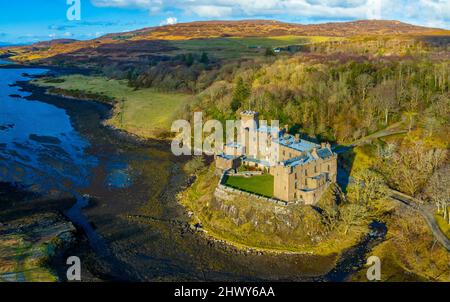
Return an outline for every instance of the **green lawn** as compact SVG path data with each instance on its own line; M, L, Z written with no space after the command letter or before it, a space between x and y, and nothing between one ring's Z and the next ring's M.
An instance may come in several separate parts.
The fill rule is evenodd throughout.
M153 89L145 89L135 90L127 85L127 82L123 80L111 80L104 77L95 77L79 75L71 75L58 78L58 80L65 80L60 83L49 83L42 79L35 82L39 85L58 88L66 90L78 90L98 94L102 94L113 98L119 101L116 106L114 116L107 122L116 127L144 137L154 137L165 131L170 131L170 126L176 115L190 99L190 95L178 93L164 93L156 91ZM123 104L119 100L124 100Z
M174 53L180 53L192 52L196 53L205 51L217 58L224 59L259 56L264 54L266 48L273 48L324 42L331 40L336 40L341 38L328 37L302 36L276 36L274 37L240 37L222 38L198 39L175 41L170 41L170 44L179 48L179 50Z
M271 198L273 197L274 185L274 178L272 175L266 174L267 175L249 177L249 178L244 177L240 176L229 176L226 181L225 185L241 190L252 193L256 193L256 194Z

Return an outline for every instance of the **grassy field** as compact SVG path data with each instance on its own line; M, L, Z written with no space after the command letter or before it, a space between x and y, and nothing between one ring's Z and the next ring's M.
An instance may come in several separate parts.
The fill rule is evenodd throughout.
M274 176L266 174L268 175L255 176L248 178L240 176L229 176L227 179L225 184L228 186L248 192L272 198L274 189Z
M82 91L102 95L113 98L117 101L116 104L113 117L108 121L108 124L131 133L148 138L159 137L164 133L170 130L170 126L176 115L190 99L190 95L178 93L163 93L150 89L145 89L135 90L127 85L127 81L115 80L110 80L104 77L94 77L78 75L71 75L58 78L58 81L47 82L44 78L36 81L38 85L57 88L69 91ZM56 83L60 80L64 80L62 83Z
M287 46L300 45L324 42L333 39L338 39L340 38L307 36L279 36L275 37L248 37L244 38L240 37L201 39L170 41L171 44L179 48L178 53L195 52L193 53L204 52L211 53L214 57L222 59L229 59L247 57L251 57L257 55L264 55L266 48L287 47Z

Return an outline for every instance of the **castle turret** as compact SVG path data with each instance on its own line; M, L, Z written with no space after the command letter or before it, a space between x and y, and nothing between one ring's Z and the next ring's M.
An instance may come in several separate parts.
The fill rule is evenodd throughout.
M259 127L259 113L254 111L247 110L240 113L241 119L241 135L242 143L245 147L245 155L253 157L257 156L257 131Z
M259 128L259 113L254 111L247 110L240 113L242 125L245 128L251 128L252 126L251 122L252 123L255 123L256 127L256 129Z

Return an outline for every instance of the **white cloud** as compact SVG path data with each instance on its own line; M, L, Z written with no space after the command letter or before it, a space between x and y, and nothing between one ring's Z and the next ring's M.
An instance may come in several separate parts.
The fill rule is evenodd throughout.
M286 20L303 18L308 19L394 19L422 24L437 23L448 27L450 20L450 0L90 0L95 5L101 7L137 8L146 10L153 14L171 11L181 11L180 15L185 15L207 19L234 18L265 18Z
M174 17L170 17L168 18L159 24L162 26L167 25L173 25L177 23L178 23L178 19Z
M232 15L241 16L276 15L313 16L323 16L325 13L329 17L333 16L346 17L361 17L365 16L367 0L325 0L321 1L315 0L108 0L107 0L90 0L93 4L99 7L141 8L154 12L158 12L175 8L191 14L206 18L215 18L228 17Z
M232 16L233 8L228 6L206 5L195 5L187 9L187 11L196 15L200 17L207 18L220 18Z

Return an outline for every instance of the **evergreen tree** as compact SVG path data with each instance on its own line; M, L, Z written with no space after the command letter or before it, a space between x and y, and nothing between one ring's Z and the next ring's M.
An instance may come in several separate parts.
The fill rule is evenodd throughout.
M190 52L186 57L185 61L186 65L190 67L191 66L192 66L194 62L194 58L192 54Z
M269 57L271 56L275 56L275 53L273 49L269 47L270 48L266 48L265 55L265 56Z
M244 101L248 99L248 98L251 94L250 89L246 83L244 81L242 77L238 77L233 92L232 102L231 105L231 109L235 112L239 109Z
M206 52L203 52L201 57L200 62L204 64L208 64L209 62L209 58Z

